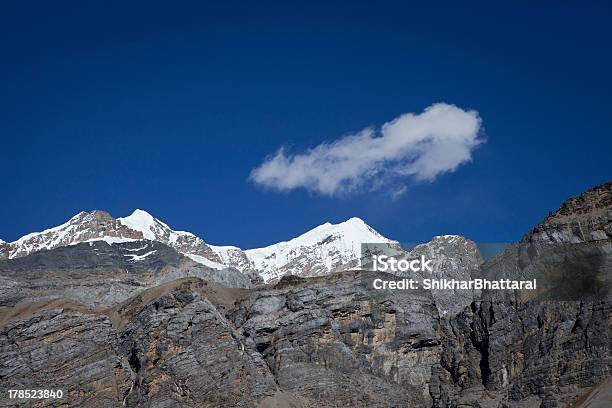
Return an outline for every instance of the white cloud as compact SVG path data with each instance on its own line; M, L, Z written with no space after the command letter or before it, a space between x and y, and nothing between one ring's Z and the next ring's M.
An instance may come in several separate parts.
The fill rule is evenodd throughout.
M330 142L325 142L300 154L289 154L283 147L251 172L250 179L260 185L282 191L302 188L325 195L376 189L392 186L399 195L406 190L406 183L412 181L432 181L442 174L456 170L458 166L471 160L473 151L483 140L478 138L482 120L476 111L466 111L456 106L442 103L432 105L419 114L406 113L384 124L378 129L370 127Z

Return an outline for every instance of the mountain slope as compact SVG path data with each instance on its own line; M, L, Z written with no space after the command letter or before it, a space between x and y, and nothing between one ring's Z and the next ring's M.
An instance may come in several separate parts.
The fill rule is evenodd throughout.
M469 280L478 273L480 265L484 262L476 243L461 236L453 235L445 235L443 236L436 236L429 242L415 246L407 255L407 259L413 259L423 255L428 259L432 259L433 272L424 271L417 273L420 279L432 278L443 279ZM471 303L477 295L477 291L457 289L453 290L432 290L432 296L441 315L456 314Z
M10 259L0 260L0 307L13 307L22 301L35 301L66 296L82 303L94 306L108 306L124 300L138 292L165 282L184 277L197 277L229 287L252 287L251 278L247 275L235 270L226 269L218 270L197 263L161 242L147 240L108 244L104 241L98 240L33 253L29 255Z
M612 217L612 183L606 183L565 201L560 208L528 233L520 244L510 246L502 253L481 265L481 276L510 278L538 276L538 289L557 285L571 287L573 291L556 292L562 296L533 298L506 291L483 290L479 298L462 312L451 318L451 325L444 330L444 351L441 355L442 370L433 371L431 389L435 390L435 407L462 406L565 407L580 406L573 402L591 387L605 382L612 371L612 291L602 290L597 297L588 297L594 287L605 288L612 274L612 236L608 234ZM539 269L543 274L525 275ZM505 398L509 398L508 405L500 402ZM565 297L578 293L577 298Z
M135 231L141 232L144 238L149 240L161 242L192 258L197 262L202 261L201 257L218 264L217 268L223 267L223 265L219 265L220 259L203 240L190 232L182 231L174 231L166 224L155 218L145 211L137 209L130 216L117 219L121 224ZM206 266L216 267L210 264Z
M28 234L11 243L6 244L6 255L10 259L27 255L45 249L51 249L89 241L104 240L109 243L118 242L127 242L142 239L142 234L129 229L104 211L80 212L63 224L43 231Z
M61 403L68 407L95 406L174 406L257 407L288 406L299 408L351 406L360 407L470 407L545 408L577 406L575 400L591 402L608 385L612 369L612 303L610 296L592 301L520 300L483 290L458 313L440 314L443 298L425 289L372 291L367 284L374 275L365 271L351 271L306 279L285 277L277 284L232 290L191 276L167 282L169 268L193 268L192 262L161 243L148 241L107 244L103 241L73 245L0 262L0 330L0 389L34 389L42 384L65 393ZM441 236L412 249L412 255L423 254L436 258L444 277L465 278L479 256L472 242L458 236ZM343 224L323 226L275 248L270 254L304 254L313 244L321 248L337 240L334 251L354 249L348 242L361 236ZM565 214L564 225L584 225L584 219L603 221L590 230L606 230L612 217L612 202L584 212L577 209ZM597 248L604 267L612 265L611 239L585 234L588 240L577 244L578 249ZM235 247L212 247L231 259L245 252ZM546 236L555 235L559 225L542 223L537 229ZM531 265L535 257L514 257L508 265ZM0 407L15 407L15 400L0 397ZM575 281L574 270L568 270L562 281ZM113 292L100 303L103 287Z
M612 181L593 187L576 197L572 197L565 201L556 211L551 213L539 224L534 228L523 238L523 242L556 243L576 243L594 240L603 240L612 238Z
M288 241L280 242L266 247L246 250L230 246L211 246L212 250L216 252L223 262L242 271L257 270L265 282L274 281L285 275L317 276L358 267L361 254L361 245L365 243L388 243L399 245L396 241L391 240L381 235L362 220L354 217L346 221L336 224L327 223L320 225L305 233Z
M11 259L27 255L41 250L73 245L83 242L104 241L110 244L142 240L147 240L161 242L190 257L201 257L206 259L207 266L223 269L224 265L219 265L220 259L206 244L203 240L191 233L182 231L174 231L166 224L142 210L137 209L130 216L116 219L104 211L81 212L63 224L40 232L30 233L11 243L0 243L0 258L7 258Z
M361 245L365 243L389 243L400 246L397 242L384 237L359 218L353 218L337 224L325 223L291 240L277 243L266 247L244 250L234 246L215 246L206 244L203 240L190 232L173 230L166 224L145 211L137 209L129 217L113 218L109 213L102 211L81 212L59 226L26 235L11 243L0 242L0 259L12 259L29 255L35 252L73 245L84 242L104 241L110 244L146 240L159 242L165 244L198 263L219 270L232 267L244 273L261 275L265 282L274 281L285 275L317 276L358 267L361 254Z

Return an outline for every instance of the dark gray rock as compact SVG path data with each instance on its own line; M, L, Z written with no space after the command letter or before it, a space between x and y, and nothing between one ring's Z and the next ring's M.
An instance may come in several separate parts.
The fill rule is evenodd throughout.
M110 318L102 314L95 313L73 302L56 300L55 302L31 304L29 308L19 310L0 330L0 391L2 395L0 406L4 407L25 406L52 406L59 401L68 402L69 406L121 407L124 394L130 389L131 375L127 361L119 353L118 340ZM42 389L61 390L64 394L62 400L9 400L8 389Z
M245 340L248 347L261 353L282 389L307 398L316 400L323 406L429 406L431 402L427 385L431 376L431 369L439 360L440 345L437 337L438 313L428 291L390 291L383 294L372 291L366 284L365 272L344 272L323 277L308 279L285 277L275 287L256 289L245 293L238 306L228 312L228 316Z
M99 243L74 245L0 263L0 392L6 397L8 389L53 388L64 390L63 406L240 407L444 407L551 408L602 401L612 370L612 302L605 293L595 291L587 300L560 300L537 293L533 296L487 291L462 297L456 306L439 294L422 290L372 291L370 273L361 271L342 272L314 278L284 277L275 285L228 289L209 280L240 286L240 277L204 269L163 244L142 241L118 245ZM544 271L560 280L596 265L608 280L611 240L594 231L608 231L610 182L568 202L530 233L522 244L485 263L477 272L484 275L537 274L566 254L570 267ZM433 251L444 260L447 272L458 278L472 274L476 257L467 241L458 246L444 245L420 247L427 253ZM579 251L530 251L530 244L577 244ZM31 400L18 402L24 406L56 406L58 401ZM15 406L15 401L0 399L0 406ZM580 257L598 260L585 267Z
M606 183L569 200L525 237L520 245L515 245L482 266L481 274L486 277L541 278L543 289L534 293L484 291L477 301L449 321L448 325L441 325L443 346L440 365L431 381L431 393L436 407L472 406L517 407L566 407L594 386L604 383L612 373L612 302L609 289L612 273L612 244L610 238L592 232L606 229L610 222L612 183Z
M97 311L70 301L57 300L47 303L32 304L7 316L0 330L0 387L5 397L7 389L61 389L64 393L62 406L91 407L145 406L166 407L180 406L254 407L258 400L276 395L278 389L273 376L259 354L246 348L240 337L219 311L230 305L235 295L232 291L198 279L182 279L145 291L113 309ZM0 399L0 406L13 406L15 401ZM37 406L37 400L19 401L26 406ZM44 405L53 405L55 401L45 400ZM215 306L206 297L216 302Z
M97 307L117 304L141 290L184 277L198 277L230 287L248 287L252 286L250 277L233 269L217 270L201 265L182 255L172 248L158 242L145 240L115 244L111 245L103 241L98 241L39 251L27 256L0 261L0 306L11 307L23 300L31 301L58 298L70 298Z
M133 376L133 382L125 397L125 406L140 406L145 405L158 407L184 405L188 406L241 407L255 406L257 401L278 391L275 380L259 354L246 347L242 338L214 305L205 297L209 296L219 302L231 302L231 291L221 294L222 288L213 288L217 295L209 293L208 282L191 279L170 283L129 301L117 308L117 312L125 323L119 325L117 333L120 353L127 357ZM146 299L152 291L155 299Z

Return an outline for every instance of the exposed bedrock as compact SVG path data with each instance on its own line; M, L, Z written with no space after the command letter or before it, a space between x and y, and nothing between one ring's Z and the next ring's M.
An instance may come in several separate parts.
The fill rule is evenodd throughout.
M365 280L362 272L351 272L304 280L297 278L284 278L276 287L247 292L237 307L227 313L229 318L246 340L248 346L258 351L263 357L283 389L317 401L324 406L431 406L428 384L433 366L437 364L441 348L437 333L438 326L437 311L429 292L387 292L383 295L376 295L364 285Z
M27 256L0 261L0 406L131 407L449 407L544 408L578 406L605 406L612 370L612 303L609 292L597 290L582 299L567 284L527 297L489 291L460 293L456 299L441 292L418 290L372 290L370 272L348 271L309 278L284 275L276 285L253 286L251 278L235 270L213 271L193 262L161 242L137 241L110 245L104 242L86 243L36 252ZM577 252L526 251L526 255L512 249L482 265L471 241L444 236L439 246L421 246L420 252L439 255L443 272L434 277L502 276L527 277L541 273L562 283L578 277L588 277L580 291L609 282L611 259L609 229L612 216L609 182L570 200L527 235L522 244L577 244ZM60 400L8 400L8 389L61 389L65 396ZM569 268L549 268L550 263L567 256Z

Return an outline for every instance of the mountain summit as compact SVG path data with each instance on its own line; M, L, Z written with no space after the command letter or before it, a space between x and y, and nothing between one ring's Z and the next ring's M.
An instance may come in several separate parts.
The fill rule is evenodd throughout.
M337 224L325 223L314 228L303 234L288 241L281 242L261 248L244 250L236 247L229 247L211 246L212 250L216 252L223 262L243 271L251 269L259 272L265 282L277 279L285 275L315 276L324 275L329 273L358 267L361 254L361 245L365 243L398 243L383 236L359 218L355 217Z
M11 243L0 241L0 259L7 258L11 259L28 255L38 251L73 245L83 242L105 241L110 244L144 240L161 242L198 263L217 269L234 268L245 273L256 272L267 282L275 280L287 274L293 274L303 276L316 276L358 267L361 253L361 245L365 243L398 243L381 235L359 218L354 217L338 224L324 223L295 238L260 248L244 250L234 246L216 246L208 244L194 234L184 231L176 231L144 210L136 209L130 216L115 219L107 212L97 210L79 213L61 225L38 232L28 234Z
M143 238L148 240L161 242L173 248L196 261L210 266L219 268L220 259L203 240L190 232L173 230L166 224L143 210L137 209L129 216L117 219L122 225L134 231L141 233Z
M109 243L133 241L143 239L142 234L126 227L120 222L112 217L106 212L97 210L89 212L80 212L61 225L38 232L28 234L13 242L3 244L5 256L10 259L28 255L37 251L71 245L83 242L103 240Z
M0 256L10 259L28 255L37 251L72 245L84 242L104 241L110 244L142 240L147 240L161 242L188 256L204 257L215 263L220 260L203 241L203 240L188 232L172 230L169 226L142 210L136 210L128 217L115 219L108 212L96 210L90 212L81 212L61 225L38 232L28 234L11 243L0 243L0 247L5 251L0 250Z

